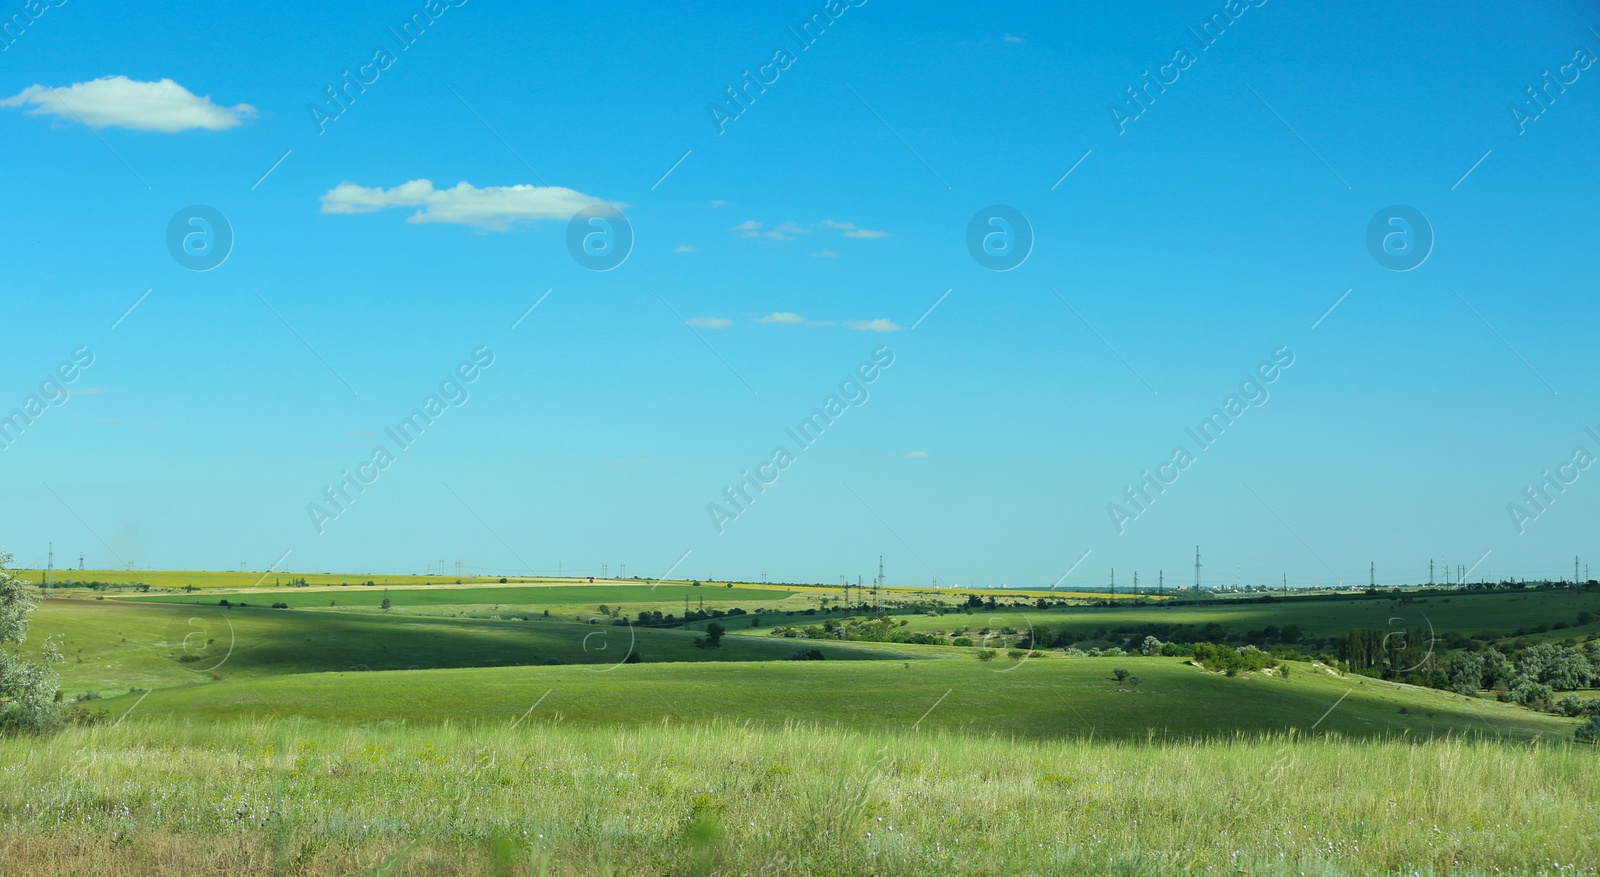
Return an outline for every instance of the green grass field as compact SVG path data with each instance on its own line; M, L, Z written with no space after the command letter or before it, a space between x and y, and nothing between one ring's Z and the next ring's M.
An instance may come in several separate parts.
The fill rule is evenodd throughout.
M310 612L256 608L224 610L216 606L180 606L88 600L49 600L35 613L30 641L34 652L46 637L57 636L68 661L58 667L66 693L175 686L226 679L359 669L394 670L539 664L551 660L577 664L616 665L630 650L645 661L662 662L721 660L782 660L804 646L793 641L738 640L718 649L695 648L692 632L542 620L501 622L387 614ZM863 643L820 644L829 659L915 657L910 647L873 648Z
M717 606L725 604L741 605L783 600L794 592L775 589L713 587L664 584L654 588L648 585L541 586L447 587L390 588L357 586L329 588L255 589L233 593L161 595L153 594L119 595L113 599L142 602L217 605L220 599L263 605L281 602L292 608L351 607L378 608L386 595L395 609L424 607L497 605L510 608L584 605L594 607L603 604L616 605L677 607L680 614L685 598L696 608L700 599Z
M771 726L807 721L844 729L907 730L911 727L1043 739L1097 736L1114 738L1227 736L1302 731L1372 737L1474 735L1517 740L1570 738L1575 722L1487 700L1306 669L1281 678L1254 673L1232 678L1199 669L1174 658L1048 658L982 663L967 656L918 661L832 662L760 662L489 668L280 676L175 688L108 699L95 705L119 713L137 707L136 714L229 720L244 717L302 718L353 724L513 721L539 702L526 721L592 727L620 727L720 720ZM1143 679L1136 688L1115 683L1111 670L1126 666Z
M1565 635L1600 634L1600 619L1581 626L1577 622L1578 612L1588 611L1600 618L1600 593L1540 590L1479 592L1420 598L1408 602L1387 598L1350 597L1342 599L1296 596L1267 603L1219 600L1197 605L1156 604L1147 606L1074 607L1044 611L1006 608L953 613L941 616L907 615L910 630L927 631L1009 626L1024 628L1028 625L1067 629L1085 637L1102 627L1149 624L1218 625L1235 632L1274 626L1298 625L1308 635L1321 637L1338 635L1353 628L1432 627L1439 632L1510 631L1558 621L1572 625Z
M1600 855L1600 798L1592 750L1452 738L1428 742L1277 735L1254 739L1119 741L1102 737L1041 741L922 728L892 732L728 723L619 728L533 722L340 727L290 719L212 722L156 719L66 732L48 741L0 740L0 863L8 874L140 875L179 874L413 877L444 875L928 875L1219 875L1540 875L1592 873Z
M251 588L216 584L197 594L59 592L36 610L25 654L53 638L66 656L58 668L66 695L101 694L73 708L100 721L40 740L0 738L0 873L136 874L206 871L253 875L546 874L1466 874L1594 873L1600 806L1593 749L1571 744L1577 721L1481 698L1375 680L1298 660L1280 671L1219 675L1173 657L1067 657L1058 652L978 661L980 649L769 637L772 628L842 617L843 612L804 614L838 591L790 587L556 582L390 587L392 610L380 611L383 587ZM1416 626L1424 614L1437 630L1497 631L1565 623L1541 637L1594 635L1576 613L1600 610L1600 594L1531 590L1398 601L1361 598L981 610L935 616L894 609L907 631L1066 628L1086 636L1124 624L1216 624L1231 632L1294 624L1316 637L1353 627ZM682 611L684 596L696 607L766 611L717 619L730 630L718 649L695 645L707 621L667 629L613 625L597 609ZM1137 675L1138 684L1114 679L1115 667ZM813 648L824 660L785 660Z

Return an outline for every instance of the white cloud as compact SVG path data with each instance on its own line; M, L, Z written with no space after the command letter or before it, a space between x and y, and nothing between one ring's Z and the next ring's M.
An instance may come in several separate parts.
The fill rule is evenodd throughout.
M218 131L234 127L257 115L256 108L243 103L230 107L218 106L208 97L199 97L169 78L154 82L141 82L118 75L62 87L31 85L14 96L0 101L0 107L28 107L28 115L52 115L74 122L80 121L92 128L119 127L135 130L173 133L195 129Z
M823 229L839 231L847 238L862 239L872 239L892 237L892 233L879 230L861 228L854 223L825 219L808 227L792 222L785 222L768 229L761 221L747 220L729 229L746 238L763 238L777 240L792 240L801 235L808 234L815 229Z
M840 255L835 251L828 249L826 249L821 251L809 254L811 257L830 258L836 258Z
M902 327L890 320L881 318L869 321L850 321L846 323L847 327L853 330L879 332L883 333L901 331Z
M699 328L716 329L726 328L732 325L732 321L728 319L715 317L693 317L685 321L691 326Z
M517 221L566 220L584 208L594 206L618 206L564 187L521 185L477 188L464 181L449 189L436 189L429 180L419 178L389 189L364 187L345 181L321 197L321 212L331 214L369 213L393 207L419 207L406 221L412 223L455 223L497 231L507 230Z
M930 453L923 451L912 451L901 456L907 459L921 459L930 457Z
M791 312L777 312L757 319L757 323L800 325L815 327L827 327L835 324L830 321L813 321Z
M1024 44L1026 39L1007 33L1003 35L1002 39L1007 42L1017 44Z
M695 248L689 245L680 245L675 248L673 252L678 253L690 253L695 252Z
M710 205L714 207L720 207L727 206L728 202L722 199L717 199L710 202Z

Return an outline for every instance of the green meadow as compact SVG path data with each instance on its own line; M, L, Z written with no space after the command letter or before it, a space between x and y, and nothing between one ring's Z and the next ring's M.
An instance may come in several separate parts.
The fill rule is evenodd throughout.
M598 585L588 586L407 587L390 589L362 586L330 588L255 589L218 595L179 594L173 595L139 594L115 598L141 602L217 605L221 599L260 605L282 602L291 608L354 607L377 609L387 597L395 609L424 607L497 605L511 607L642 604L681 607L683 600L741 604L783 600L794 592L776 589L671 585Z
M247 875L624 874L1134 874L1591 874L1600 858L1600 795L1593 747L1573 743L1580 720L1505 702L1491 691L1465 694L1363 676L1318 660L1291 660L1228 675L1179 656L1089 655L1044 645L1046 639L1137 643L1150 625L1239 636L1294 625L1321 648L1352 628L1419 627L1480 634L1504 643L1593 638L1600 593L1573 589L1146 603L1032 607L1038 595L994 593L996 608L960 606L966 595L910 590L885 592L884 631L971 635L975 646L773 636L775 628L862 623L870 613L840 607L838 589L702 583L477 582L387 589L354 575L301 587L206 586L205 592L57 589L37 607L23 655L38 656L50 640L72 722L47 738L0 738L0 872L139 875L202 871ZM680 615L651 627L632 623L642 611Z

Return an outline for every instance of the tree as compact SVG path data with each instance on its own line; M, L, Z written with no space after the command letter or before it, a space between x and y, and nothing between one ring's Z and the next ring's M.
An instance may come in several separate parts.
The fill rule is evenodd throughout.
M1497 689L1509 683L1512 677L1511 666L1505 655L1495 648L1491 647L1482 652L1483 666L1482 687L1488 689Z
M1575 740L1579 742L1594 744L1600 743L1600 716L1590 716L1587 721L1575 730Z
M1450 689L1456 693L1469 696L1474 695L1480 690L1484 674L1484 660L1482 655L1465 651L1453 653L1448 663L1447 671Z
M715 648L720 647L720 643L726 632L724 626L718 623L712 622L706 626L705 631L706 636L709 646Z
M48 731L58 723L60 715L56 702L59 686L58 676L49 666L62 658L53 639L47 639L42 650L43 663L27 662L0 647L0 733ZM24 644L31 614L37 603L37 595L7 570L12 556L8 553L0 553L0 646Z
M1164 644L1157 638L1153 636L1146 636L1140 648L1141 655L1149 656L1160 655Z

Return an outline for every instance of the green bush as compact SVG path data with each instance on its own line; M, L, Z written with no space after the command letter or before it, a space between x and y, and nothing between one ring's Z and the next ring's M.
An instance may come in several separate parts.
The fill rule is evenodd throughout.
M976 655L978 660L986 662L991 661L996 657L996 650L984 648L979 650Z
M1593 744L1600 743L1600 716L1591 715L1587 721L1576 729L1574 737L1577 742Z

